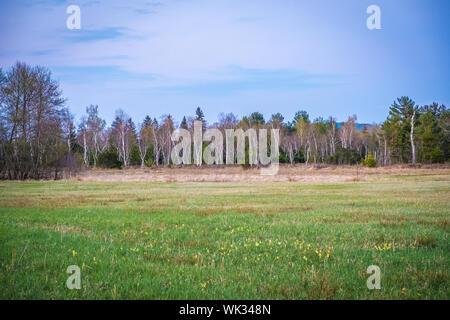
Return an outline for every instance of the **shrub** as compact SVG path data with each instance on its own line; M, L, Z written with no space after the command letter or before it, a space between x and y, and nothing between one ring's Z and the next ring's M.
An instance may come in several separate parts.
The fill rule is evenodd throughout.
M375 158L374 158L372 153L370 152L367 156L367 158L366 159L361 161L361 164L366 166L370 168L376 167L377 162L376 162Z
M119 159L119 155L117 151L114 147L111 147L99 154L98 159L98 165L99 167L108 168L121 168L123 163Z
M361 156L359 152L355 149L353 148L344 148L338 147L335 154L333 155L328 156L325 160L326 163L331 164L335 164L339 165L346 164L354 165L361 162Z
M154 163L153 159L150 158L144 161L144 165L147 167L152 167L153 163Z
M247 162L243 164L241 164L241 167L245 170L247 170L251 168L250 164Z
M153 148L148 148L144 159L144 165L148 167L149 167L153 166L154 162L154 155Z
M131 147L130 154L130 165L133 166L140 166L142 161L140 156L139 147L137 144L133 144Z
M433 149L431 153L431 159L432 163L442 163L445 161L444 152L438 147L437 147Z

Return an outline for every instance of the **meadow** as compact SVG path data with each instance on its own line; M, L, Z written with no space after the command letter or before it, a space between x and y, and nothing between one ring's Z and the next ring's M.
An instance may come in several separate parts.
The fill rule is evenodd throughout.
M449 223L450 217L450 169L438 171L411 171L406 174L387 174L383 172L375 176L363 175L359 178L303 181L246 181L200 182L113 181L90 179L51 181L0 181L0 299L450 299L449 277L450 273ZM66 286L68 265L78 265L81 269L81 290L69 290ZM375 264L381 269L381 290L368 290L366 268Z

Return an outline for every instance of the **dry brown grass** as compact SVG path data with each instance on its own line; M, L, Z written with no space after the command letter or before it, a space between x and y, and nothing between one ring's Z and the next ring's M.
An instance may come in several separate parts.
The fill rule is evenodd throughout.
M294 165L281 165L277 175L271 176L260 175L260 170L256 168L246 169L240 166L207 166L197 167L193 166L177 167L129 168L120 170L112 169L87 169L71 180L84 181L135 181L158 182L349 182L382 180L389 176L396 175L448 175L450 171L450 164L436 165L400 165L372 168L356 166L312 165L298 164Z

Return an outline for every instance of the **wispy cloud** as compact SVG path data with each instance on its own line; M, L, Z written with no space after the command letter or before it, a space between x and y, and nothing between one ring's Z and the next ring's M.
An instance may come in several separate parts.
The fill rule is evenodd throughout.
M367 118L359 120L369 122L377 117L381 106L390 104L395 95L411 94L419 104L423 100L450 100L448 88L450 72L441 72L449 67L450 44L447 40L450 21L445 15L450 8L449 0L422 1L418 0L378 1L382 11L382 30L370 31L365 27L367 2L358 0L338 1L332 0L310 1L286 0L282 2L264 1L219 0L215 1L189 0L184 1L96 0L63 1L59 0L19 0L15 1L0 1L0 66L6 68L17 60L48 66L61 81L62 86L70 96L73 108L83 109L86 103L113 104L117 101L126 104L131 114L147 102L157 108L175 108L181 114L186 107L200 103L212 110L217 108L242 111L257 105L263 110L276 110L293 114L292 106L307 105L320 107L323 113L334 114L342 119L353 113L368 114ZM66 25L68 4L80 5L82 30L67 30Z
M273 90L300 91L313 88L319 88L343 85L345 84L343 77L339 75L325 74L308 74L303 72L292 70L247 69L236 66L231 66L221 70L220 74L227 74L226 80L219 80L201 81L187 85L181 85L165 86L160 89L173 93L193 95L222 96L233 94L237 92L261 90Z
M144 82L148 83L157 79L157 75L137 73L131 73L123 70L116 66L112 65L113 66L79 66L75 67L59 66L53 67L52 70L55 76L60 80L73 83L94 83L97 85L116 82L125 85L128 83Z
M42 50L32 51L31 54L33 56L46 56L54 53L58 50L49 49L47 50Z
M89 42L101 40L110 40L125 36L125 31L128 29L124 27L107 27L99 29L87 29L83 28L74 32L66 32L66 39L75 42Z

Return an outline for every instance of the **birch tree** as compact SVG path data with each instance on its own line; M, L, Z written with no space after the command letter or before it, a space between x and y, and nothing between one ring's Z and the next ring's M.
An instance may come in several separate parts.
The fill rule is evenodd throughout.
M91 105L86 108L87 117L86 124L86 129L89 139L88 143L89 143L92 154L94 165L94 169L97 165L98 155L101 150L101 141L102 133L106 125L105 121L99 117L98 112L98 105Z
M131 119L123 110L120 109L116 111L116 116L111 128L112 141L117 150L119 154L120 160L122 160L125 167L129 166L130 154L131 147L133 142L135 138L134 126Z
M143 168L145 165L145 160L147 153L148 149L153 145L154 137L154 136L151 118L147 116L141 126L139 132L137 136L138 140L138 144L141 161L141 167Z

